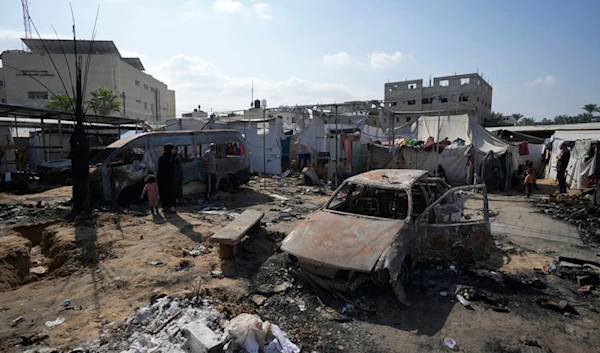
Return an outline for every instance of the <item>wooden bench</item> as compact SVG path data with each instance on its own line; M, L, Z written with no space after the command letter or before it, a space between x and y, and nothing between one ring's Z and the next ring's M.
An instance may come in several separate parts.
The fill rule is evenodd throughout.
M246 209L241 215L209 238L211 242L219 243L219 251L220 257L224 259L234 257L238 254L238 246L245 238L249 230L257 225L263 217L265 213L252 209Z

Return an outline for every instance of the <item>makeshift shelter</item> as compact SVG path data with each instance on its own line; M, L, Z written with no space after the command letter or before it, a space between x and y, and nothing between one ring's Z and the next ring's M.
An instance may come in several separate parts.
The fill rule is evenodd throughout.
M283 122L281 118L277 117L271 117L264 119L249 119L237 117L223 117L218 120L211 119L210 124L210 129L234 129L239 131L244 136L247 151L250 155L250 168L252 172L272 174L278 175L282 173L282 140L285 138L283 130Z
M546 165L544 162L544 139L515 131L505 130L496 130L492 133L503 140L515 146L519 149L519 165L525 165L528 161L532 162L534 167L537 171L538 177L545 175L545 169Z
M548 162L548 167L546 171L546 177L550 179L557 179L557 158L560 153L560 144L565 143L571 150L571 157L567 169L567 183L573 189L585 188L589 178L600 174L600 165L598 149L600 138L600 130L556 130L552 138L548 139L546 146Z
M482 162L485 156L492 152L493 156L501 160L502 169L501 173L504 181L508 181L512 171L519 166L519 149L491 134L475 121L466 115L442 116L422 116L417 120L416 131L417 140L421 143L415 144L415 140L408 142L408 139L397 141L393 147L374 146L372 149L370 166L375 168L392 167L407 169L422 169L434 172L438 164L443 166L446 172L446 177L449 182L455 184L467 184L467 168L470 157L474 166L474 173L481 175ZM393 149L394 156L389 155Z

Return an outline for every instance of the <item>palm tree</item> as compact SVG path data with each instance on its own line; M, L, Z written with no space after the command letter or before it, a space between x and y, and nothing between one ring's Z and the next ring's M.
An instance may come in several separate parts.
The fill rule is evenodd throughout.
M554 123L557 124L571 124L573 121L572 117L571 117L567 115L559 115L554 118Z
M489 127L493 127L498 126L503 124L504 120L504 116L502 113L498 112L492 112L490 118L485 120L484 124Z
M515 121L515 125L517 125L520 119L524 117L524 115L519 113L515 113L511 115L512 117Z
M575 117L575 123L587 123L592 122L593 115L590 113L586 112L586 113L579 114L579 115Z
M533 125L537 122L536 121L533 117L525 117L527 118L522 118L520 122L519 121L519 125L525 125L523 126Z
M75 100L66 93L61 93L52 96L49 100L44 106L45 108L55 110L66 112L74 115L75 109Z
M591 114L595 112L600 112L600 109L597 104L586 104L582 109L586 111L587 113Z
M89 101L89 106L94 110L96 114L98 113L104 116L108 116L113 112L121 112L121 102L117 101L119 98L119 96L114 94L113 91L107 89L107 88L102 87L90 93L92 97Z
M543 118L540 123L544 125L550 125L554 123L553 121L547 118Z

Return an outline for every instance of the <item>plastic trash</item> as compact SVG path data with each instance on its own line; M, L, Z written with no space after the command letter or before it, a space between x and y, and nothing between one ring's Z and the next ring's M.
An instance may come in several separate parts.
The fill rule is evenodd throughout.
M64 323L65 319L61 317L59 317L55 320L51 321L47 321L45 324L46 326L50 328L61 324Z
M21 316L17 317L16 319L12 320L11 325L11 327L13 327L17 325L18 324L23 321L23 317Z
M450 270L456 272L456 266L454 265L450 265L449 268Z
M445 297L447 297L448 296L448 292L444 291L441 291L440 294L440 296Z
M63 306L66 307L70 306L71 302L71 300L70 299L66 299L63 303Z
M261 352L272 353L299 353L300 349L289 340L277 325L262 321L259 316L250 314L240 314L229 322L225 329L225 333L232 343L243 349L249 353L257 353Z
M5 173L4 182L10 182L12 181L12 177L11 172L7 172Z
M444 343L448 348L452 349L456 346L456 342L452 339L450 338L446 338L444 339Z
M130 349L126 353L148 353L156 351L159 347L153 337L145 333L141 338L136 339L130 346Z
M471 302L464 298L465 297L460 294L457 294L456 297L461 304L466 307L470 306L471 304Z

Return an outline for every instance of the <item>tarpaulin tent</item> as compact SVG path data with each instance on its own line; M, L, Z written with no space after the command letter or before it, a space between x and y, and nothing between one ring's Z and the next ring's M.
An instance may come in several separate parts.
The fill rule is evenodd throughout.
M560 144L567 141L584 145L587 143L591 153L587 157L579 153L571 152L571 157L567 169L567 184L570 184L572 189L584 188L589 177L593 175L598 175L598 168L600 165L598 162L598 155L597 151L591 151L592 144L596 144L600 139L600 130L557 130L552 137L552 153L546 173L546 177L550 179L557 179L557 173L556 169L557 165L557 157L560 153Z
M431 136L438 142L438 135L440 141L447 139L451 141L462 138L464 145L452 145L445 148L437 155L435 147L429 152L424 150L407 147L399 148L401 156L389 160L398 160L399 168L412 169L419 169L435 171L438 163L442 165L446 171L446 177L449 182L459 184L467 183L466 174L466 169L469 156L473 157L475 172L480 175L480 166L486 154L493 152L494 156L499 158L504 156L504 174L506 181L513 170L519 167L519 155L517 147L504 141L490 133L482 126L466 115L440 116L421 116L416 123L416 134L419 140L425 141ZM439 122L439 134L438 131L438 120Z

